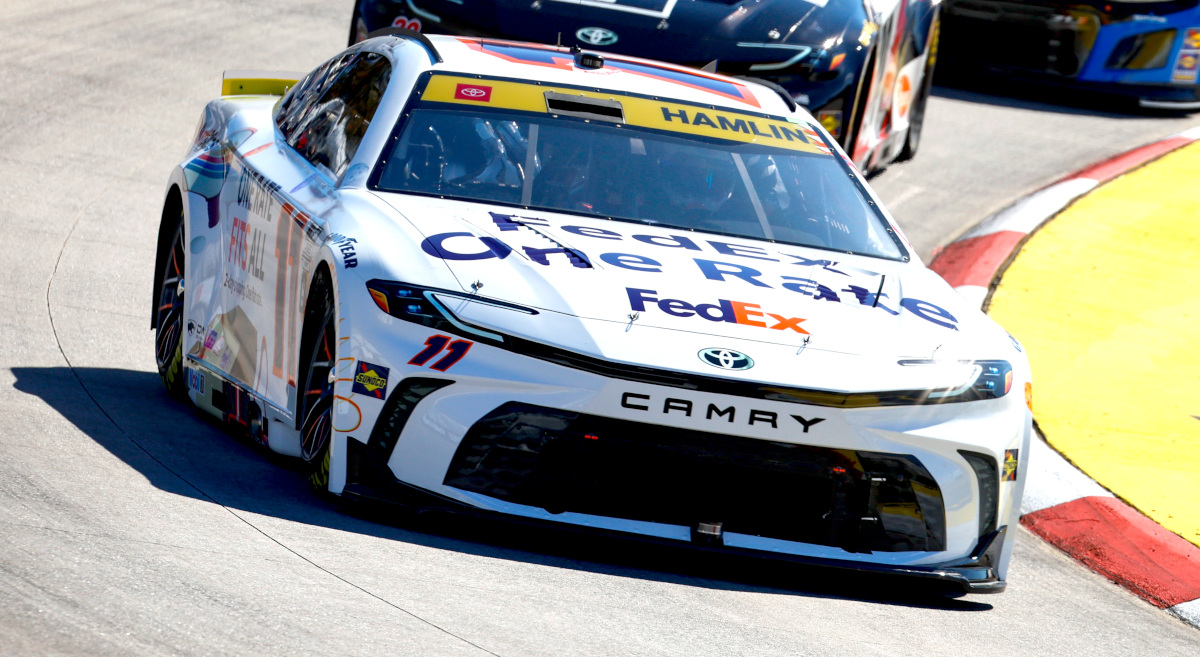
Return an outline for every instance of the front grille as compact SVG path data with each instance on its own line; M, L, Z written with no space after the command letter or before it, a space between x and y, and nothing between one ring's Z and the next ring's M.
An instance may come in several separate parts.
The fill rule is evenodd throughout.
M1077 75L1089 56L1101 23L1100 14L1091 8L1081 7L1067 9L1053 6L980 0L955 0L947 4L941 43L943 53L949 57L1000 69L1013 69L1071 77Z
M514 503L542 508L552 513L570 512L694 527L701 523L722 523L724 531L842 548L852 552L943 551L945 544L945 515L940 487L915 456L823 448L693 431L563 411L515 402L500 406L472 426L460 444L445 476L445 485Z

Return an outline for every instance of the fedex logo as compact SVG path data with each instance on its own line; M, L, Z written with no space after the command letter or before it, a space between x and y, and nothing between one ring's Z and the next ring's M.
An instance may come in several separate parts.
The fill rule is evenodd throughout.
M763 311L759 305L737 301L718 299L716 303L695 305L679 299L658 299L654 290L626 288L632 311L646 312L646 303L653 303L664 313L678 317L686 317L699 316L709 321L735 323L744 325L783 331L790 330L800 334L810 333L799 325L806 319L785 316Z

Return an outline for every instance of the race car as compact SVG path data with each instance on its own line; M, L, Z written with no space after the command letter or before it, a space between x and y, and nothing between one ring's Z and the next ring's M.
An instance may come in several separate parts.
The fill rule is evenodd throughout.
M273 451L300 459L322 493L425 510L448 510L677 545L930 578L973 592L1003 590L1023 490L1031 431L1029 366L1020 344L920 263L896 223L828 132L785 94L755 83L663 63L532 44L396 32L359 43L302 76L229 72L221 96L206 106L189 154L171 171L159 228L153 321L158 369L167 388Z
M877 171L892 162L910 159L918 150L936 57L940 6L937 0L575 0L479 0L464 4L461 0L356 0L350 27L351 46L379 28L398 26L422 32L511 39L564 45L662 60L737 76L754 76L781 85L800 104L810 109L864 171Z
M1135 98L1142 107L1190 112L1200 109L1200 2L1196 0L946 0L942 63L959 75L981 70L999 73L1011 79L1069 85L1076 88Z

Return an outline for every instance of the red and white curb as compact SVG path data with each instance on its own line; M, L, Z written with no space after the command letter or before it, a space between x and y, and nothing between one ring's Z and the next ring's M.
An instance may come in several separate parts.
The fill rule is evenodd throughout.
M1024 526L1081 562L1148 601L1200 629L1200 548L1161 526L1114 495L1070 463L1038 435L1032 444L1021 521ZM930 266L966 298L983 306L1002 269L1031 233L1073 202L1101 184L1200 139L1199 126L1086 168L1025 197L988 218L937 254Z

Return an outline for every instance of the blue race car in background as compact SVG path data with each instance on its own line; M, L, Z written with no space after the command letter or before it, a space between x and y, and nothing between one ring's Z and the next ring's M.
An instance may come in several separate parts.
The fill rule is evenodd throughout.
M936 55L939 11L937 0L470 0L357 0L350 24L350 44L357 43L374 31L392 26L424 32L548 43L666 61L730 75L761 78L781 86L799 104L805 106L840 143L861 171L879 170L890 162L912 158L918 148Z
M943 71L983 70L1002 74L1011 79L1067 83L1078 88L1136 98L1142 107L1187 111L1200 110L1200 86L1197 74L1200 67L1200 0L945 0L942 51Z

